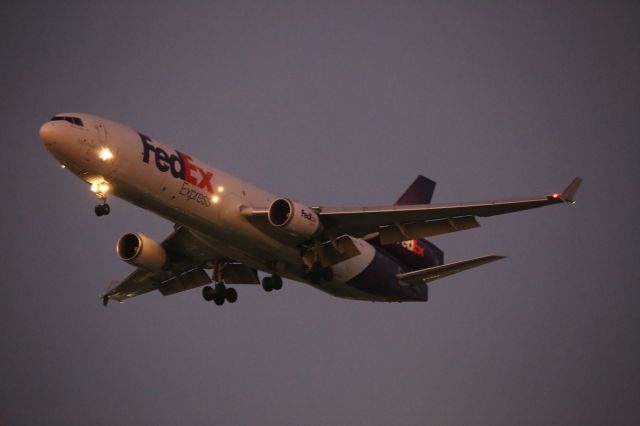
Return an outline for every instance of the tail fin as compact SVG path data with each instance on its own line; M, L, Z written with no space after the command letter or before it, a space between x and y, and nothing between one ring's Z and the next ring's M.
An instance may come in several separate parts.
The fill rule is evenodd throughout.
M427 204L431 203L432 197L437 183L421 175L418 175L414 181L396 202L395 205ZM422 247L427 249L429 253L429 259L434 262L436 266L444 264L444 252L434 244L425 239L420 239L417 243Z
M410 186L396 202L395 205L427 204L430 204L435 189L436 183L433 181L419 174Z

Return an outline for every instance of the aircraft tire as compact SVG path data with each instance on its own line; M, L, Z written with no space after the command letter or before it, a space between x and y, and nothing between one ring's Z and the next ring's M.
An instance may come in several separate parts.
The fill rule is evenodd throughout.
M214 300L214 296L215 292L211 286L204 286L202 290L202 295L205 301L210 301Z
M228 288L225 293L225 297L226 301L230 303L234 303L237 301L238 297L237 291L233 288Z
M94 209L95 214L99 217L104 215L104 214L103 210L102 205L96 205Z
M262 279L262 286L265 291L270 292L273 290L274 290L273 281L272 277L268 276Z
M104 215L108 215L110 212L110 207L109 205L105 203L102 208L103 212Z
M220 306L224 304L226 297L227 292L228 290L225 285L224 283L217 283L213 291L213 300L216 305Z
M282 289L283 283L283 282L282 278L278 275L273 275L271 278L272 286L274 290L278 290Z

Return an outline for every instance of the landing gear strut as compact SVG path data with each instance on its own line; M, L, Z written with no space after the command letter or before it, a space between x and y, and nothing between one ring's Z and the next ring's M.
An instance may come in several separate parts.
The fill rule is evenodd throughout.
M262 281L262 286L265 291L270 292L273 290L279 290L282 288L283 284L282 278L278 275L273 274L275 275L264 277Z
M108 215L110 212L110 207L107 203L107 194L110 189L110 185L105 181L99 182L101 183L95 182L91 184L91 191L94 192L101 202L101 204L96 205L94 209L96 215L99 216Z

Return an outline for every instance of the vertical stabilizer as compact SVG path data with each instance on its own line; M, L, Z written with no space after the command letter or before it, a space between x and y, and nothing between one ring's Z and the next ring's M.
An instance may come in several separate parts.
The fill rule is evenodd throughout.
M436 183L433 181L419 174L418 176L407 190L402 195L395 204L398 205L425 204L430 204L435 189Z
M409 240L402 243L388 244L381 244L384 250L393 256L404 265L405 268L414 269L421 269L444 264L444 252L434 244L425 239L418 239L416 240ZM395 205L430 204L436 186L435 182L419 174L414 181L398 200Z

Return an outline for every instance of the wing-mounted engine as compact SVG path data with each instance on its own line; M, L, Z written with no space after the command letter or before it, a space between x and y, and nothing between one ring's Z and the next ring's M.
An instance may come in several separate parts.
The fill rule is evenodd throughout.
M270 224L277 229L288 234L300 242L306 241L319 234L322 230L319 217L313 209L299 203L286 198L281 198L276 200L269 206L267 218Z
M153 272L159 271L165 267L167 263L167 255L165 249L159 244L142 233L127 233L119 239L116 246L116 250L120 258L131 265Z

